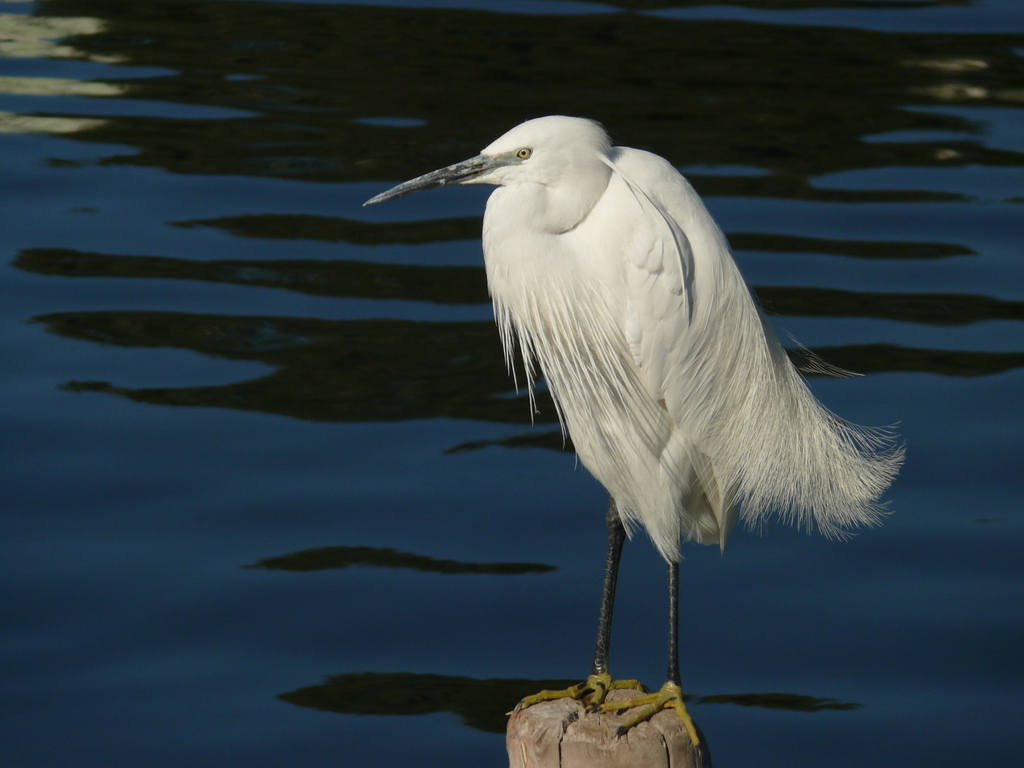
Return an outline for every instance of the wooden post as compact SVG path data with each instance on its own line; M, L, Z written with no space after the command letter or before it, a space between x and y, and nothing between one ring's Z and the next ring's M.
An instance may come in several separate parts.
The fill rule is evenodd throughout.
M687 732L674 711L663 711L618 737L615 732L625 717L614 713L586 715L584 706L576 700L566 698L541 703L513 712L508 723L506 740L511 768L711 768L710 754L702 733L700 748L694 748ZM612 690L607 701L629 698L636 695L634 690Z

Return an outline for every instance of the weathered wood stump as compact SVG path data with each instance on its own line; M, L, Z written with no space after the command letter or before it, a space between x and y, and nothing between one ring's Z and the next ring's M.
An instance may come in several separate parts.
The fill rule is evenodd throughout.
M699 748L693 747L689 736L675 712L663 711L617 738L616 730L626 717L614 713L600 714L586 714L584 704L568 698L538 704L513 712L508 723L506 740L511 768L711 768L710 754L702 734ZM635 696L636 691L614 690L607 695L610 702Z

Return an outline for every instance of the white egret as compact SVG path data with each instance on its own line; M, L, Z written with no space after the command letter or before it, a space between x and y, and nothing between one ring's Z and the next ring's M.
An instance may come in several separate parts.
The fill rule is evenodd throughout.
M641 150L613 146L600 124L581 118L550 116L527 121L504 134L475 157L408 181L370 199L367 205L451 183L495 185L483 219L483 248L488 284L507 364L519 344L531 395L539 366L583 465L604 485L611 497L606 517L610 540L592 675L577 687L528 697L519 706L568 695L583 700L591 711L631 710L625 729L668 707L677 710L696 745L699 740L682 702L677 648L679 543L682 539L723 546L737 517L756 525L772 512L804 528L837 537L855 526L878 524L883 511L875 502L896 475L904 457L888 432L855 427L829 412L811 394L762 314L732 258L727 240L690 184L665 159ZM666 684L656 693L605 704L608 689L640 686L633 681L612 681L608 671L608 650L618 564L624 537L642 525L669 566L669 664Z

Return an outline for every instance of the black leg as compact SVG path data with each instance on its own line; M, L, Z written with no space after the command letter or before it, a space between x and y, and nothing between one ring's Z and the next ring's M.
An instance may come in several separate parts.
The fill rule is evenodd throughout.
M587 680L563 690L545 690L523 699L517 706L518 711L542 702L570 698L583 702L590 713L601 711L608 691L627 689L647 692L637 680L611 680L608 661L612 621L617 578L622 549L626 536L626 532L614 500L610 498L606 519L609 539L596 645L592 671Z
M596 645L592 671L592 675L600 675L607 674L612 620L617 578L622 549L626 534L614 500L610 499L606 517L609 539Z
M668 666L667 681L678 686L681 685L679 670L678 641L678 609L679 597L678 593L679 563L678 561L669 563L668 568L669 617L668 646Z

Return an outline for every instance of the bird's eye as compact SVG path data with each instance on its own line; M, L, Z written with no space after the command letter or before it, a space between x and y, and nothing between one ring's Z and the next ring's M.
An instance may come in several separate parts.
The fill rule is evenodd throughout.
M516 157L521 160L525 160L529 158L532 154L532 149L528 148L520 148L516 153Z

